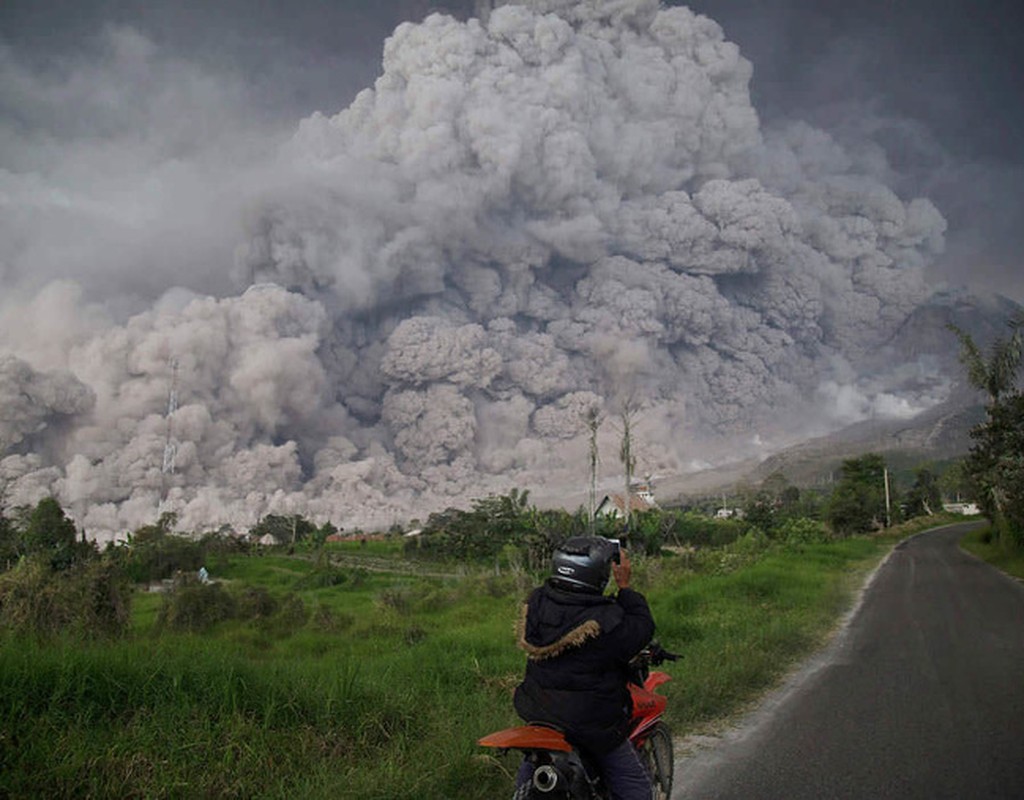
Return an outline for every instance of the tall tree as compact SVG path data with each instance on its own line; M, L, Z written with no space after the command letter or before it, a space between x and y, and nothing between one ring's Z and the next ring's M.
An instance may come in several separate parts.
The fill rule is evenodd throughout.
M837 484L828 503L828 519L835 533L845 535L868 532L884 524L886 517L885 462L882 456L875 454L869 454L842 462L842 478Z
M1011 332L1008 337L998 338L992 343L986 356L970 335L951 322L948 327L957 337L961 346L959 357L966 370L968 380L971 385L987 394L992 405L998 405L1006 394L1015 391L1017 377L1024 355L1024 312L1018 314L1007 323Z
M591 405L584 413L584 420L589 432L589 491L588 495L589 527L590 534L594 535L596 507L597 500L596 495L597 475L599 464L599 454L597 440L598 431L602 421L601 409L596 405Z
M17 560L19 553L18 533L12 522L5 516L2 508L0 508L0 571L6 570Z
M941 509L942 498L938 480L934 473L929 468L922 468L916 471L914 484L905 496L907 515L910 517L934 514Z
M31 512L24 534L25 547L28 552L42 552L73 548L76 536L76 529L74 524L66 515L56 499L48 497L41 500Z
M993 522L1002 546L1007 549L1024 548L1024 394L1016 393L997 404L989 407L986 421L975 427L971 433L975 443L965 462L965 467L975 488L975 498L981 508Z
M620 460L624 467L625 483L625 528L628 534L631 528L632 508L632 480L636 465L636 458L633 452L632 431L633 423L638 410L638 405L632 394L623 402L620 414L622 426L622 437L620 447Z
M84 540L80 543L76 542L77 531L74 522L66 516L58 501L51 496L41 500L30 512L22 533L22 547L25 554L45 554L49 559L51 567L56 570L64 570L77 561L87 558L94 552L94 546Z

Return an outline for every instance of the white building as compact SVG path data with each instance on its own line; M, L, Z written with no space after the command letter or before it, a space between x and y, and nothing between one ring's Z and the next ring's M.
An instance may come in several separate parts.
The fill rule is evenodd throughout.
M976 503L961 503L953 503L943 504L943 510L950 513L955 513L969 516L980 515L981 511Z
M650 484L632 484L628 500L630 513L637 513L658 508ZM605 495L598 505L595 511L595 516L612 516L618 518L626 518L627 499L624 494Z

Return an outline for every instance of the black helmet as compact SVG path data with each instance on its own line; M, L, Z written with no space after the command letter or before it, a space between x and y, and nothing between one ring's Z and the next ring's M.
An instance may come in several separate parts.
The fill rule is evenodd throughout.
M553 555L551 583L558 588L578 591L603 592L610 576L612 560L617 560L619 546L617 541L595 536L580 536L570 538L556 549Z

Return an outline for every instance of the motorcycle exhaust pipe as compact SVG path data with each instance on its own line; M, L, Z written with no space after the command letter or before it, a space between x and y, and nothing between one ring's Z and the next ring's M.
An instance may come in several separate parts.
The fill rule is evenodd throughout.
M541 793L549 793L553 791L557 788L559 781L559 774L551 765L544 765L539 767L534 771L533 778L533 785Z

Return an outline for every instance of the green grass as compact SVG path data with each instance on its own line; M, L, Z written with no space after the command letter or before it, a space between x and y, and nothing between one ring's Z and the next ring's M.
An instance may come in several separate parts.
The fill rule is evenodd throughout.
M961 546L969 552L1009 574L1018 578L1024 579L1024 550L1019 549L1013 550L1002 547L993 537L993 531L992 527L986 527L971 532L961 540Z
M342 632L318 629L314 620L293 633L230 621L205 636L156 633L144 622L129 641L103 644L55 643L46 646L8 638L0 652L0 730L0 797L208 797L399 798L460 796L458 787L469 780L487 796L504 788L505 779L473 758L475 737L507 721L506 692L520 660L507 640L513 600L470 591L470 583L413 582L376 575L356 587L306 593L306 605L321 604L350 621ZM242 564L241 572L260 572L284 591L279 572ZM420 600L432 610L418 610Z
M229 589L261 585L277 598L301 597L308 621L283 625L272 619L222 622L201 636L158 631L156 621L163 598L156 594L136 594L131 634L123 641L36 643L7 637L0 642L0 797L235 797L258 798L492 798L508 795L515 756L496 759L474 745L481 735L518 722L511 707L511 693L524 662L513 643L512 627L528 584L513 577L477 573L458 578L430 578L351 569L342 585L298 590L315 565L311 559L269 556L226 560L210 572ZM670 698L669 720L679 734L713 723L746 706L824 639L869 568L884 554L893 540L863 538L827 544L735 548L637 563L635 582L650 598L662 643L685 658L665 668L675 677L664 689Z
M684 658L669 668L675 678L669 689L671 699L669 717L678 733L690 732L733 715L770 688L800 659L822 643L852 599L855 588L890 545L887 541L866 538L772 550L749 565L732 572L686 575L667 579L648 592L658 625L658 635L669 648L683 652Z
M358 537L343 541L326 543L325 547L328 552L342 554L351 554L371 556L402 556L404 540L402 536L389 536L384 538L365 539Z

